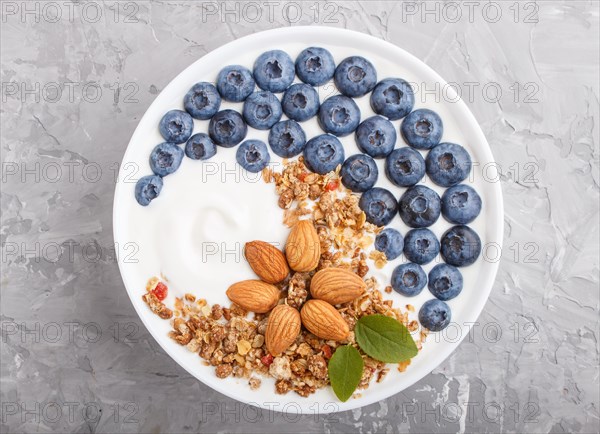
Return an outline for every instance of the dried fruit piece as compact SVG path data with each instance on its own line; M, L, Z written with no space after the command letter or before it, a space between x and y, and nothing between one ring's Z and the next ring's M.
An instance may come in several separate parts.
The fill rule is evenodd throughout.
M293 270L303 272L313 271L318 265L321 252L319 237L312 221L308 220L299 220L292 229L288 237L285 250L288 263Z
M226 292L229 299L244 309L250 311L257 313L266 313L276 306L279 296L279 290L274 286L259 280L246 280L231 285Z
M269 316L265 336L266 345L267 349L272 355L276 356L284 351L294 342L300 331L301 325L301 320L299 312L294 308L284 304L275 307Z
M313 334L323 339L339 341L346 339L349 333L349 327L340 314L332 305L322 300L312 299L305 303L301 311L301 316L302 324Z
M153 295L155 295L158 300L163 301L167 296L168 292L168 288L164 283L160 282L159 282L153 290L151 291Z
M331 181L325 186L325 190L328 191L333 191L338 189L339 187L339 181L337 180L333 180L335 181Z
M274 359L272 355L271 354L267 354L261 358L261 362L266 366L268 367L272 364Z
M253 270L264 282L271 283L278 283L284 280L288 275L290 270L285 257L283 253L273 245L263 241L252 241L245 244L245 256L249 264Z
M348 269L330 267L318 271L312 278L310 290L313 297L327 302L333 305L344 303L354 300L365 292L366 284L360 277Z
M330 359L332 355L332 350L330 346L326 344L322 346L321 349L323 351L323 355L326 359Z

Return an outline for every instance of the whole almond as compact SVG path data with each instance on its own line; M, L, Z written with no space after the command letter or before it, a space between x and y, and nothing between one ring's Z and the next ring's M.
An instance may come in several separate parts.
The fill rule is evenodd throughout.
M364 280L348 269L330 267L318 271L313 277L311 281L310 290L313 297L327 302L333 305L344 303L354 300L365 292L366 286Z
M266 313L276 306L279 298L279 291L277 287L259 280L245 280L231 285L226 292L226 294L230 300L246 310L257 313Z
M249 264L253 270L264 282L271 283L278 283L284 280L289 275L290 271L284 254L274 246L264 241L252 241L245 244L245 256Z
M308 220L299 220L291 230L287 240L285 249L287 260L290 266L294 271L305 272L314 270L318 265L321 253L319 237L312 221Z
M339 341L346 339L349 333L349 327L340 314L332 305L322 300L312 299L304 304L301 311L301 316L302 324L313 334L323 339Z
M300 332L301 326L301 321L300 314L296 309L285 304L282 304L275 307L269 315L265 335L265 340L267 349L272 356L277 356L288 348L295 340Z

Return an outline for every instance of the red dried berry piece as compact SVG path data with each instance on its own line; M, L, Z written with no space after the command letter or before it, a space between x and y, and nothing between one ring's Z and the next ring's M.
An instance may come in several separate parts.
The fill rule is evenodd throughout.
M302 182L304 182L308 174L307 172L303 172L298 175L298 179Z
M326 359L330 359L332 356L332 351L330 346L325 344L325 345L322 346L321 349L323 352L323 354Z
M326 185L325 190L329 191L333 191L338 189L339 185L339 181L337 180L333 181L331 181Z
M273 363L273 357L271 354L267 354L261 358L261 362L266 366L268 367L269 366Z
M151 292L158 300L162 301L167 297L168 291L168 287L160 281L156 286Z

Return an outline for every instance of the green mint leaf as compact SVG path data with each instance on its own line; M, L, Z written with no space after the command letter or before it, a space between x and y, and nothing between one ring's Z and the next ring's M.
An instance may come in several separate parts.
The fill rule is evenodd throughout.
M328 368L329 378L334 392L338 398L343 402L348 400L356 389L360 382L362 376L364 363L358 350L350 345L337 347L337 349L329 361Z
M383 315L377 314L365 316L359 319L354 329L356 341L362 350L372 358L382 362L391 363L398 363L409 359L417 355L418 350L412 337L406 327L398 321L393 318Z

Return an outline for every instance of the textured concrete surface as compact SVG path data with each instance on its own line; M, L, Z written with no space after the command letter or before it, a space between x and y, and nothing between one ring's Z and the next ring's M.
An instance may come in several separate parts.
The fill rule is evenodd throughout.
M1 42L2 86L2 182L0 235L2 246L1 432L215 432L377 431L382 432L599 432L599 232L599 7L597 2L469 2L458 4L408 2L320 3L259 2L248 4L173 1L159 2L2 2ZM285 415L254 410L222 396L193 379L160 349L139 321L125 293L115 261L111 216L115 174L125 147L139 119L160 90L188 64L226 42L259 30L297 24L320 24L357 30L388 40L421 58L450 82L456 82L488 138L501 169L506 211L505 236L499 274L479 323L449 359L413 387L389 399L355 411L332 415Z

